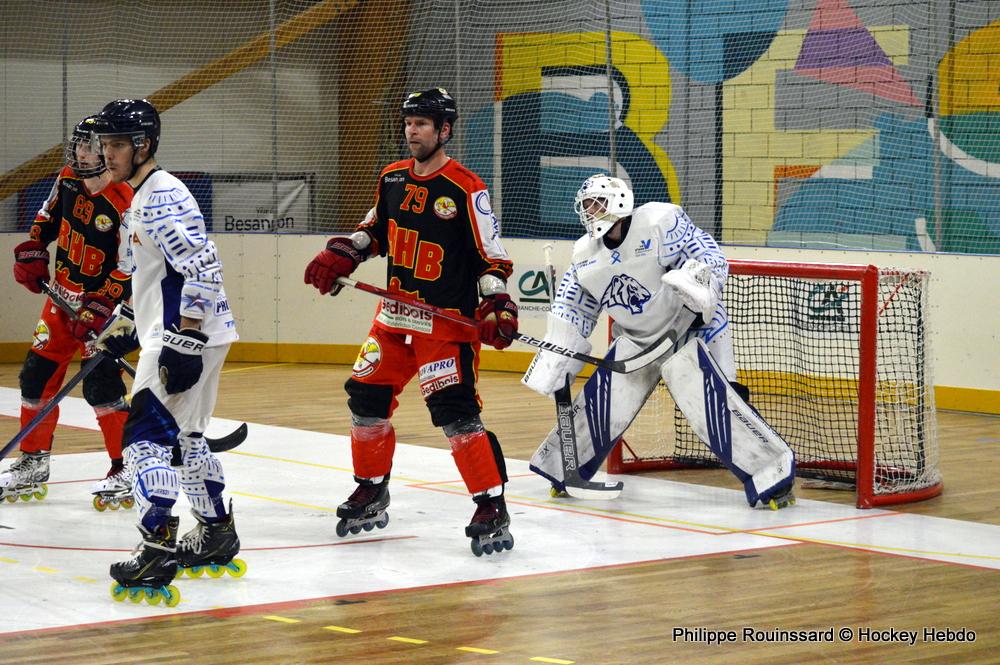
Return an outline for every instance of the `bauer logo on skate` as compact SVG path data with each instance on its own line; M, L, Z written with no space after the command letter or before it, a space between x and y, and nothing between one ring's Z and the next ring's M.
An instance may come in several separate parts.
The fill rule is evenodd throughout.
M410 330L426 333L431 333L433 325L433 314L403 303L387 300L383 300L378 316L379 321L394 328Z
M353 375L357 377L364 377L373 373L378 367L381 357L381 348L377 340L372 337L368 337L361 348L353 366Z

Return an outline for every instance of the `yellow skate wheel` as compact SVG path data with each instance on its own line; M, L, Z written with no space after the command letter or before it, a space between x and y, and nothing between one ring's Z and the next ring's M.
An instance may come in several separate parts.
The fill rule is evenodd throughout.
M119 508L119 502L113 499L108 502L107 507L111 509L113 511L117 511Z
M29 493L25 493L27 494L21 494L20 497L21 500L26 502L31 500L33 494Z
M18 498L16 494L10 494L5 497L7 501L7 502L12 503L16 503L16 502Z
M173 585L169 585L163 589L164 597L166 606L171 607L176 607L179 603L181 599L180 591Z
M134 499L130 497L121 500L120 504L123 509L129 509L133 508L134 504Z
M227 567L227 569L230 575L235 578L239 578L246 574L248 568L246 562L241 559L233 559Z
M42 500L47 496L48 492L48 488L47 484L43 483L40 488L33 493L33 495L36 500Z
M200 566L194 566L185 569L189 577L194 578L199 578L203 575L205 571L204 567Z
M217 579L221 577L225 574L225 567L212 564L206 567L206 571L209 577L212 578Z
M122 586L117 582L113 582L110 589L111 595L115 601L121 602L125 600L125 599L128 594L128 589Z
M107 505L101 496L95 495L92 501L92 504L95 509L100 512L104 512L107 508Z
M145 595L145 589L137 587L133 587L128 590L129 600L134 603L137 604L141 603Z

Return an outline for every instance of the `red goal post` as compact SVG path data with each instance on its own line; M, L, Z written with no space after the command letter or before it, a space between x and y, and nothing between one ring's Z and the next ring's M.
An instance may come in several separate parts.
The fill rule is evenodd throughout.
M751 390L751 403L796 451L797 475L834 487L855 487L859 509L915 501L937 496L943 489L939 470L927 307L928 272L861 265L732 260L724 296L730 316L738 380ZM707 446L698 441L661 382L608 459L609 473L720 466Z

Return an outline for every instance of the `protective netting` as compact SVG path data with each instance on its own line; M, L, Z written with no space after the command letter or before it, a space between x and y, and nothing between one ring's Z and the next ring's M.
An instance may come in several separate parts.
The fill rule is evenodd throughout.
M0 4L0 79L4 87L0 117L0 230L23 229L60 163L58 145L75 122L114 97L147 97L163 111L162 163L190 183L213 231L326 233L352 228L370 205L379 167L404 155L396 109L407 92L440 84L456 96L461 116L450 152L486 179L507 237L572 238L581 233L572 212L572 194L587 175L612 170L632 183L638 205L653 200L681 203L697 223L727 243L1000 253L1000 4L981 0L820 0L804 3L781 0L346 0L201 1L9 0Z
M927 321L927 272L882 269L878 276L875 368L866 366L860 350L863 346L862 283L851 278L821 279L768 273L775 264L735 262L725 290L725 302L729 309L739 381L751 389L751 403L795 451L799 476L854 485L859 478L859 460L869 459L871 487L858 487L859 494L905 494L940 484L936 422ZM662 382L625 435L622 460L625 468L675 468L679 466L718 466L713 454L697 439ZM863 385L868 385L874 401L869 436L864 433ZM867 459L861 450L872 451Z

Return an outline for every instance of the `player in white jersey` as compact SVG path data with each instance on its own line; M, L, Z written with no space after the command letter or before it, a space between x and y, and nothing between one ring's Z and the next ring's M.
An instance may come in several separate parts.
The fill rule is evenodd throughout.
M793 502L794 453L747 403L749 391L737 381L728 314L721 299L729 264L714 239L691 221L681 207L666 203L649 203L634 209L633 194L623 180L600 174L587 179L576 194L575 209L588 233L576 242L570 266L560 282L549 317L545 340L586 354L591 349L588 339L604 309L613 320L614 341L608 358L630 356L672 329L679 341L663 360L631 374L615 374L599 368L574 403L574 412L587 415L574 420L580 477L591 478L662 377L698 436L743 483L749 504L780 508ZM582 363L564 355L539 350L522 382L543 395L552 395L582 370ZM563 469L558 428L552 431L531 459L531 469L552 481L555 491L563 490Z
M222 266L214 243L209 240L198 204L182 181L159 167L154 157L161 131L158 111L146 100L119 100L109 103L98 116L96 130L107 167L116 182L127 181L135 190L132 205L123 217L120 268L132 275L134 327L120 320L103 333L98 343L115 354L128 350L128 339L135 339L141 348L124 437L125 459L134 474L134 496L139 509L143 543L131 560L111 565L114 598L143 594L151 602L175 602L180 595L169 583L181 568L198 575L205 566L216 572L224 568L237 577L245 572L245 563L233 557L240 551L232 513L222 499L225 482L221 463L209 449L203 435L215 405L220 372L230 345L238 338L223 286ZM178 518L171 515L180 490L185 491L197 524L177 543Z

